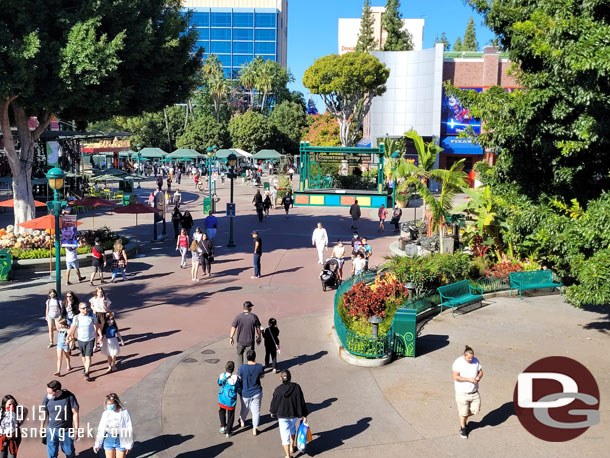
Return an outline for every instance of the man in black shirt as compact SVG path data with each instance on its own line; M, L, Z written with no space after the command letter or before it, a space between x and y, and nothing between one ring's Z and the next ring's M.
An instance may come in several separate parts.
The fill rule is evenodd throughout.
M46 432L46 438L47 454L49 458L57 458L59 453L60 446L66 457L71 458L76 457L75 453L74 442L76 433L79 427L79 405L74 395L69 390L63 390L60 381L53 380L47 384L47 395L43 399L41 407L42 418L41 421L41 430L45 428L45 423L48 421Z
M361 213L360 207L358 204L358 200L355 200L354 204L350 207L350 215L352 219L352 224L351 228L356 230L359 217L360 219Z
M259 235L257 231L253 231L252 234L254 246L253 257L254 271L254 275L250 277L251 279L260 278L261 276L261 267L262 245L262 240Z
M237 315L233 320L230 335L230 344L233 345L237 340L237 354L239 366L243 365L243 356L244 352L250 349L254 351L255 343L255 332L256 334L256 343L260 345L261 339L261 332L260 328L261 324L257 316L251 312L253 305L249 300L243 303L243 312ZM235 335L237 335L235 340Z

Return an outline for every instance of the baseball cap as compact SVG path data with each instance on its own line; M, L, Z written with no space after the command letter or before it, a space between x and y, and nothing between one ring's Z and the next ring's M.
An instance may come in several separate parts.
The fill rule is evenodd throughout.
M258 231L257 230L253 230L251 234L254 235L258 235Z

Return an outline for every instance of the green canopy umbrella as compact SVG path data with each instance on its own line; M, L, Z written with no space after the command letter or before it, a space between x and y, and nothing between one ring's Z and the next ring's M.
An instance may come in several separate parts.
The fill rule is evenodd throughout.
M119 157L128 157L136 155L137 157L137 153L131 150L126 150L128 151L120 151L119 153Z
M257 153L253 155L253 159L262 160L276 160L281 159L282 155L276 151L272 149L264 149L262 150L261 150Z
M120 182L125 181L126 176L119 176L113 175L106 174L102 175L96 176L90 179L90 181L95 182Z
M161 149L159 148L154 148L148 147L150 148L144 148L140 151L140 155L142 158L155 159L162 159L166 157L167 153Z
M234 154L239 157L242 156L236 150L232 149L221 149L216 151L215 157L218 159L227 159L230 154Z
M126 176L129 174L126 171L114 168L108 168L110 169L105 169L99 172L97 176L106 175L108 175L120 177Z
M167 159L173 159L171 160L182 159L195 159L204 157L194 149L177 149L167 156Z

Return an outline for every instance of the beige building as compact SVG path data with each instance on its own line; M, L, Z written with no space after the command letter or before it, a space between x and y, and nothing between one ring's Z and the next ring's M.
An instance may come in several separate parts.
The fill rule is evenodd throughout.
M199 33L197 46L204 49L204 57L214 53L222 63L227 75L235 77L242 66L256 57L275 61L285 67L287 63L287 46L288 0L183 0L183 9L192 11L192 20L190 26L196 28Z
M339 54L354 51L357 42L360 29L361 18L340 18L338 24L338 50ZM407 30L411 34L413 45L413 50L417 51L422 50L424 22L424 19L403 19L403 30ZM381 47L385 44L387 33L382 27L382 19L385 12L385 7L371 7L372 15L374 22L373 28L374 30L374 36L377 42Z

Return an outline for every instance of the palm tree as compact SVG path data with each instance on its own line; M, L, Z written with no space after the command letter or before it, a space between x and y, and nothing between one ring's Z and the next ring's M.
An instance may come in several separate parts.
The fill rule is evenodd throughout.
M271 91L273 87L273 78L275 69L272 61L266 60L263 64L258 66L256 74L255 88L262 94L261 111L265 111L266 100L267 96Z
M247 64L243 65L240 71L240 75L239 82L243 89L248 92L249 96L249 109L254 109L254 92L256 84L257 72L257 67L261 58L257 58Z
M418 167L424 171L431 171L435 165L438 154L444 150L441 147L431 142L425 143L420 135L415 130L411 130L405 133L405 136L413 141L418 155Z
M213 100L216 119L219 122L220 112L222 107L222 103L226 98L229 92L230 88L230 83L225 78L223 73L217 74L209 78L207 86Z

